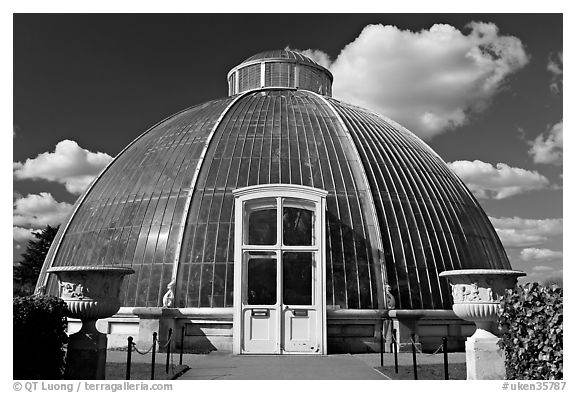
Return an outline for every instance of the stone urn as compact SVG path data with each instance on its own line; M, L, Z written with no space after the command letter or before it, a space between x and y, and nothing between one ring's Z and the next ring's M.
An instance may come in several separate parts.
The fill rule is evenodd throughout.
M467 374L468 379L505 379L504 355L498 345L499 339L496 335L496 328L497 314L500 302L499 297L504 295L506 290L512 288L516 285L518 277L527 275L521 271L498 269L467 269L441 272L439 277L445 277L449 282L452 288L453 310L458 317L465 320L475 322L476 330L472 336L466 340L466 352Z
M121 287L124 276L135 272L132 268L121 267L85 266L63 266L50 268L48 272L58 275L60 289L60 296L68 306L68 316L82 320L82 327L77 333L70 335L67 350L65 378L72 379L105 379L107 336L96 329L96 320L109 317L117 313L121 305L119 297Z

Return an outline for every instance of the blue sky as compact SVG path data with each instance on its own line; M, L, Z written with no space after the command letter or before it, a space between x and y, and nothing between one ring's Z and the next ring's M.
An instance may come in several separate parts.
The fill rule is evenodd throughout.
M563 19L561 14L419 14L205 15L183 14L103 15L17 14L13 20L13 261L18 259L34 229L64 221L72 205L93 178L122 148L157 121L186 107L227 95L226 72L258 51L288 47L303 51L333 71L335 97L379 112L403 124L425 140L469 186L490 217L504 244L513 267L528 272L528 280L540 280L562 274L563 246Z

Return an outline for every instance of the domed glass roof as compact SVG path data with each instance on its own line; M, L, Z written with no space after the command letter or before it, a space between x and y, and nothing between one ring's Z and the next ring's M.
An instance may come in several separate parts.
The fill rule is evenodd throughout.
M374 309L383 307L383 286L389 284L398 309L446 309L452 307L448 284L437 275L444 270L475 268L508 269L510 265L501 243L484 212L464 184L430 148L413 134L387 118L306 89L267 87L247 91L186 109L160 122L138 137L117 156L79 200L68 223L62 226L48 254L38 285L49 293L57 295L57 281L46 273L49 266L130 266L137 272L127 278L121 297L124 306L159 307L169 284L173 287L175 307L231 307L233 303L234 237L234 190L251 185L280 183L309 186L327 191L326 234L326 295L328 307L351 309Z
M317 66L321 66L319 64L308 57L298 52L292 50L286 49L281 50L274 50L264 51L254 55L244 60L241 64L248 63L258 60L267 59L267 60L274 59L289 59L298 61L302 63L305 63Z

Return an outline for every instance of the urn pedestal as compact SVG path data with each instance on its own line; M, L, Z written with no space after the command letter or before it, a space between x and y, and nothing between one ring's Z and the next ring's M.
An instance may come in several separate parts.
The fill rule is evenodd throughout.
M439 276L447 278L452 288L453 310L458 317L476 323L476 332L466 340L466 355L467 379L478 380L505 379L505 360L503 351L499 348L496 325L499 302L499 297L504 295L506 289L513 288L516 284L518 277L526 275L524 272L511 270L483 269L467 269L441 272Z
M57 275L60 283L60 296L66 303L68 307L68 316L82 320L82 327L77 333L70 335L67 348L65 379L105 379L107 336L96 329L96 323L98 319L110 317L117 313L121 305L119 295L122 282L125 275L134 273L133 269L118 267L103 267L91 266L87 267L73 266L50 268L48 271Z

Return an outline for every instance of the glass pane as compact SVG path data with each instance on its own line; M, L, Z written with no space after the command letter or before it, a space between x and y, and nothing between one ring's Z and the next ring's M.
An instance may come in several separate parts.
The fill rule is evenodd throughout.
M312 288L313 282L312 278L313 258L313 253L309 252L288 252L283 254L283 303L287 305L312 305L312 297L313 293Z
M283 241L285 245L292 246L308 246L314 244L314 215L313 211L299 207L290 207L284 206L283 211Z
M276 302L276 291L277 285L276 270L276 256L274 253L262 252L249 252L247 255L247 272L248 276L247 297L247 305L274 305Z
M275 245L277 237L276 232L277 223L276 208L274 207L261 208L263 209L254 210L248 213L248 240L247 244L254 245Z

